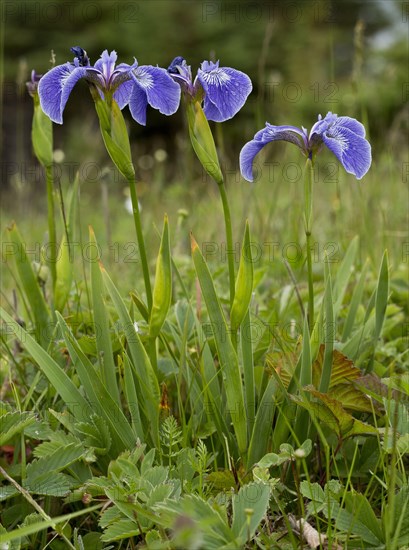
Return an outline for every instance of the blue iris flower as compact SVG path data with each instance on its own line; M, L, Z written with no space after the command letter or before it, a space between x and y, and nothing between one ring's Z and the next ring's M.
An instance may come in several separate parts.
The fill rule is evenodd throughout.
M203 102L203 110L207 119L213 121L222 122L231 118L242 108L252 89L252 84L250 79L244 72L228 67L219 67L219 62L203 61L194 80L193 81L191 68L183 57L177 56L168 67L168 72L175 81L179 83L185 94L193 100Z
M254 158L268 142L281 140L290 142L298 146L307 158L313 159L324 145L334 154L347 172L354 175L357 179L361 179L369 170L371 163L371 146L365 138L365 127L355 119L345 116L340 117L330 112L323 119L320 114L318 120L314 125L308 135L307 129L291 126L276 126L266 123L266 127L255 134L254 139L248 142L242 149L240 155L240 170L244 178L249 181L253 181L252 167Z
M38 86L38 91L42 108L52 121L62 124L63 120L62 115L70 94L75 84L82 78L95 85L103 99L113 97L121 110L128 104L132 117L139 123L145 126L147 105L159 110L162 114L169 115L173 114L178 109L180 98L180 87L174 82L165 69L151 66L138 66L137 60L131 65L123 63L116 65L117 55L114 50L109 54L106 49L92 67L87 54L82 48L77 46L70 49L75 55L74 61L57 66L48 71L41 79Z

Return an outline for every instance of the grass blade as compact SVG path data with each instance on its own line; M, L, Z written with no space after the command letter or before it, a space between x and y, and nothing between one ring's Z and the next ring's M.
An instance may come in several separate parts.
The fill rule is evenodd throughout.
M389 277L388 254L385 250L382 260L377 283L375 298L375 324L373 336L373 353L367 367L367 372L371 372L373 368L375 351L379 339L381 335L383 325L385 318L389 292Z
M334 307L333 300L331 277L327 258L325 262L326 266L326 287L324 297L325 320L324 321L324 342L325 346L323 366L322 371L319 389L323 393L327 392L330 384L333 360L333 350L336 333Z
M64 371L32 337L7 313L0 307L0 315L7 324L8 329L11 329L16 337L27 350L38 365L51 384L59 394L77 421L88 421L90 416L93 412L92 408L71 380Z
M335 278L333 286L334 306L335 317L336 317L342 303L349 280L353 271L353 267L358 250L359 242L359 237L355 236L350 243L343 259L340 265Z
M111 394L111 388L105 385L95 373L95 368L82 351L61 315L57 312L57 319L76 371L86 394L95 409L94 412L96 412L106 420L108 424L112 438L115 443L113 451L117 457L117 454L126 448L132 447L136 441L128 421L120 407Z
M120 403L118 385L116 375L116 369L113 357L112 343L107 309L103 299L105 292L98 259L94 260L90 259L91 281L91 291L96 342L98 357L99 373L104 385L109 388L111 395L118 404ZM90 226L89 230L90 246L97 250L99 250L93 229ZM99 253L97 253L95 258L99 258Z
M217 349L223 381L223 385L226 393L227 401L232 420L240 454L244 457L247 452L247 426L243 390L237 355L230 338L227 324L219 301L214 287L211 275L203 256L196 241L191 236L192 242L192 254L194 263L209 315Z
M45 300L36 275L33 270L32 265L25 251L25 245L14 221L8 229L9 235L15 252L14 257L17 270L25 295L30 306L35 324L35 330L36 338L45 349L48 344L49 325L51 322L51 316Z
M255 390L254 365L252 339L251 328L252 328L249 308L241 325L241 331L240 338L244 380L244 388L247 416L248 433L250 436L255 420Z
M357 312L362 299L365 283L368 266L368 262L365 262L357 285L354 290L351 300L347 316L343 330L342 337L342 342L346 342L350 336L353 328Z
M159 413L160 393L159 384L153 368L146 351L138 334L135 329L133 322L123 301L117 289L105 270L101 265L101 270L104 282L113 302L128 344L134 370L138 384L139 394L139 401L149 424L153 441L155 445L159 445Z

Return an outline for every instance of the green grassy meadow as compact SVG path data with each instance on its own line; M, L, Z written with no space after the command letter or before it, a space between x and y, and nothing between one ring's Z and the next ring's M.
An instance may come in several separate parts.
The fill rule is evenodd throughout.
M409 240L408 77L407 2L321 2L247 2L51 3L45 1L5 3L2 9L2 118L0 402L0 549L11 549L284 549L409 549ZM167 67L175 55L184 55L194 71L203 59L217 59L250 75L254 88L242 110L230 121L208 124L215 143L231 216L234 289L231 285L226 216L217 186L192 148L184 102L169 118L148 107L147 127L136 124L125 107L123 121L135 169L135 184L152 293L148 291L130 194L133 179L125 178L106 138L102 139L94 104L84 81L76 85L68 102L63 125L52 125L52 137L40 145L52 156L51 185L37 153L36 134L32 134L33 102L24 88L32 67L46 73L51 48L59 64L72 59L68 48L79 43L95 61L103 49L117 49L120 59ZM314 161L310 273L304 222L304 158L290 142L269 143L255 159L253 184L240 176L239 151L266 122L310 127L329 111L362 121L372 148L372 166L361 181L348 173L325 146ZM51 262L50 217L52 204L58 255ZM51 128L45 114L42 128Z

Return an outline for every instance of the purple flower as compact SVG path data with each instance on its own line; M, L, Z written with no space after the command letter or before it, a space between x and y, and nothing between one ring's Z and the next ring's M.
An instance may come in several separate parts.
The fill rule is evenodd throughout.
M74 61L57 66L46 73L39 82L38 91L42 108L52 121L62 124L63 120L62 115L70 94L75 84L82 78L95 85L104 100L113 97L122 110L128 104L133 118L142 125L146 125L146 112L148 103L163 114L170 115L177 111L180 99L180 89L169 75L165 69L151 66L138 66L137 60L131 65L123 63L116 66L117 54L113 50L109 55L106 49L92 67L85 50L77 46L70 49L75 55Z
M252 89L251 79L243 72L227 67L219 67L219 62L203 61L195 79L193 81L191 68L183 57L178 56L174 59L168 68L168 72L175 81L179 83L183 91L194 100L203 102L203 110L208 120L222 122L231 118L242 108Z
M312 128L309 134L306 129L292 126L276 126L266 123L266 127L255 134L254 139L245 144L240 153L240 170L244 178L249 181L253 181L252 166L255 157L265 145L272 141L277 141L281 140L290 142L298 146L306 157L313 159L324 145L333 153L348 173L353 174L357 179L361 179L369 170L371 163L371 146L365 138L365 127L355 119L344 116L339 117L330 112L323 118L319 115L318 120Z

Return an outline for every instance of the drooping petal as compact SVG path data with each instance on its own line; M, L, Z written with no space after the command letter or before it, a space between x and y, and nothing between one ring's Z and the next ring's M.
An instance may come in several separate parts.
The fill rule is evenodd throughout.
M134 80L131 80L132 87L128 105L130 110L131 114L135 121L142 125L146 125L146 114L148 101L146 91L141 87L136 84Z
M232 118L243 106L252 89L252 84L250 78L243 72L227 67L219 67L217 63L213 63L204 61L201 67L198 71L197 77L205 92L204 107L204 112L208 120L212 120L217 122L221 122Z
M113 96L121 110L129 103L130 99L134 86L133 80L129 80L120 84L114 93Z
M262 141L252 140L244 145L240 153L239 159L240 167L240 171L244 179L250 182L253 182L253 164L255 156L257 155L266 144Z
M66 64L55 67L46 73L41 79L38 86L38 91L42 110L46 113L53 122L62 124L63 120L62 115L69 96L74 86L78 80L86 76L87 67L75 66L67 62Z
M281 140L290 142L298 146L305 152L306 150L306 137L304 132L299 128L292 126L276 126L266 123L266 127L255 134L254 139L248 142L242 149L240 153L240 170L243 177L248 181L253 182L253 164L255 156L258 154L265 145L272 141L277 141Z
M163 114L168 115L175 113L179 105L181 92L180 87L170 76L165 69L151 66L140 66L131 72L134 84L129 103L132 115L140 124L146 124L146 102ZM145 97L145 101L143 101L141 106L137 106L136 102L141 101L143 94ZM144 104L145 114L142 117L142 110ZM137 114L138 118L135 118L133 113Z
M369 169L371 164L371 147L368 141L360 135L350 130L349 128L338 123L339 119L326 131L321 135L324 143L337 158L347 172L353 174L357 179L361 179L365 175Z

